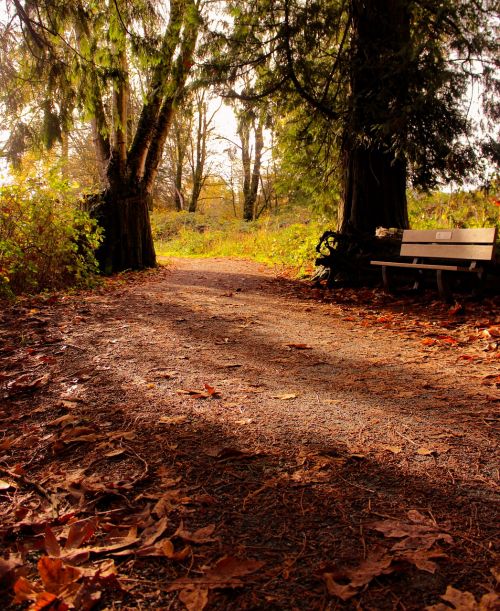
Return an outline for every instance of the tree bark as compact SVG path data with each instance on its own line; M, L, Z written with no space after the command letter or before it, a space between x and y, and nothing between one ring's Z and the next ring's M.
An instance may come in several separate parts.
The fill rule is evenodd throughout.
M156 266L156 258L149 216L150 201L151 196L143 192L138 191L133 185L115 185L102 194L101 201L93 214L104 231L105 238L96 254L102 272L106 274L132 269L137 270Z
M343 201L339 211L340 231L344 233L355 232L374 234L377 226L408 228L406 190L407 168L406 160L394 153L394 142L405 130L402 109L407 100L408 90L405 72L405 57L409 50L409 16L406 4L403 0L352 0L353 42L351 77L350 118L345 128L343 145L344 189Z

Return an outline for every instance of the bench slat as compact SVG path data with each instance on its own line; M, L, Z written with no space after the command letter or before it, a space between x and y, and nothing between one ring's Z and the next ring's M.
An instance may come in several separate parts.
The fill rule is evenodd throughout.
M405 230L403 233L403 243L427 242L428 243L436 242L441 243L458 243L481 244L491 244L495 242L497 232L496 228L476 228L472 229L459 229L423 230Z
M373 265L391 267L411 268L416 269L429 269L449 271L454 271L480 273L483 269L478 267L474 268L463 267L455 265L445 265L431 264L387 262L381 261L371 261L372 266Z
M494 253L494 244L486 245L463 244L457 245L444 243L434 244L425 244L403 243L401 246L401 256L430 258L443 259L456 259L479 260L488 261L493 259Z

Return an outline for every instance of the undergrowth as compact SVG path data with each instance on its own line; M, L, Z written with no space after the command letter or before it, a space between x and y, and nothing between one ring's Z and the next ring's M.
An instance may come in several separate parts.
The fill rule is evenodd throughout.
M161 211L155 211L152 216L153 230L157 253L162 256L197 257L232 257L249 259L289 269L298 276L306 275L314 269L315 247L324 230L335 228L335 220L312 216L308 208L294 208L248 223L232 218L221 218L214 214ZM409 194L410 226L415 229L429 229L471 227L500 227L500 203L496 198L478 193L437 193L425 195Z
M327 223L324 219L303 219L305 210L294 215L286 214L278 216L268 217L249 223L233 219L219 219L198 213L192 214L187 213L157 212L153 214L153 229L157 254L161 256L204 257L231 257L249 259L287 269L292 269L297 276L306 275L312 271L314 264L314 253L318 238Z
M79 211L70 188L63 180L48 181L33 177L25 177L16 184L0 186L0 298L7 298L23 293L32 293L88 284L98 270L94 252L100 241L100 231L86 213Z

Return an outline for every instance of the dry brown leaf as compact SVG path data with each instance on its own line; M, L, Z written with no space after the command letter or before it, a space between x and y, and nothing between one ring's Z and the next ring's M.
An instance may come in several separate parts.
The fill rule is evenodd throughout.
M386 550L381 547L377 547L372 550L365 559L355 568L340 569L334 572L328 572L323 574L327 587L329 593L338 597L345 601L355 596L362 587L370 583L375 577L391 573L395 570L391 565L394 556L387 554Z
M206 383L205 382L204 387L209 396L216 398L219 396L220 396L220 392L218 391L212 386Z
M383 449L390 452L394 454L399 454L402 450L402 448L398 446L383 446Z
M432 532L428 534L424 534L417 536L409 536L402 539L392 546L391 551L418 550L422 551L426 550L430 550L437 541L442 540L448 543L452 543L452 539L448 534Z
M205 527L199 529L191 533L184 529L182 521L181 524L177 530L174 535L186 541L191 543L202 544L216 541L217 539L212 536L216 528L216 524L211 524Z
M9 437L4 437L0 442L0 450L6 450L10 448L16 442L18 438L13 436Z
M437 453L435 450L424 447L422 447L417 450L417 454L424 456L431 456L437 454Z
M438 567L436 563L432 561L432 559L443 558L448 558L447 554L438 549L429 551L430 550L421 549L417 550L410 550L396 556L396 560L404 560L413 564L419 569L434 574Z
M104 454L105 457L109 458L113 458L121 455L125 453L125 450L122 448L119 448L112 450Z
M44 547L48 555L54 557L61 557L61 549L56 537L52 530L47 526L45 530L44 537Z
M225 556L218 561L214 566L208 569L202 577L198 578L180 578L175 580L168 589L172 591L180 589L192 589L197 586L204 587L208 589L235 587L242 585L240 578L255 572L261 568L265 563L255 560L240 559L232 556Z
M66 414L48 423L48 426L57 426L59 425L68 426L72 424L76 424L81 421L80 420L79 418L74 415L70 414Z
M111 432L106 436L110 440L124 440L131 441L135 439L137 434L133 431L113 431L115 432Z
M349 584L341 584L336 582L333 577L333 573L325 573L322 575L326 585L328 593L333 596L336 596L342 600L346 601L353 597L358 593L358 589L353 587Z
M235 421L235 424L240 425L247 425L252 423L254 421L250 418L244 418Z
M57 596L66 591L73 589L68 587L78 581L82 575L82 571L73 566L65 565L60 558L52 558L45 556L40 559L37 566L39 571L42 582L47 591ZM78 587L76 585L75 594Z
M249 453L239 449L230 447L219 447L210 447L205 449L204 452L207 455L220 460L233 459L235 460L250 459L260 455L258 453L254 454Z
M168 526L168 522L167 517L162 517L159 521L155 522L155 523L144 530L141 535L144 548L152 545L163 535L166 530Z
M208 590L206 589L197 588L190 590L182 590L179 594L179 599L185 606L188 611L203 611L208 603Z
M96 517L91 519L78 521L71 524L64 547L64 551L80 548L80 546L91 538L95 533L97 526L97 521Z
M179 415L177 416L163 416L159 419L159 423L171 425L180 424L188 420L188 417L185 415Z
M451 604L454 611L496 611L499 607L500 598L497 593L489 593L484 595L478 603L473 594L469 592L463 592L448 585L446 592L440 597L445 601ZM438 604L426 607L426 611L450 611L450 607L439 602Z
M453 541L450 535L442 531L437 527L433 525L423 524L410 524L396 520L389 519L375 522L368 527L382 533L385 537L401 539L406 538L411 538L417 540L424 538L424 541L427 541L426 537L432 537L434 541L442 540L448 543L452 543ZM428 543L425 546L427 549Z

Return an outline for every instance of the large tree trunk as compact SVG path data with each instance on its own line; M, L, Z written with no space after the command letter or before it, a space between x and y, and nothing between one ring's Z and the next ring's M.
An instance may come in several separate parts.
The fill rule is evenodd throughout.
M374 235L376 227L408 228L406 189L406 176L407 172L404 160L397 159L387 151L355 146L344 152L344 200L340 212L339 224L341 233L347 233L354 232Z
M346 126L343 145L344 185L344 196L339 215L341 233L358 232L373 234L378 226L408 228L406 189L407 168L405 159L396 156L393 150L394 141L405 129L402 110L408 98L407 79L405 73L405 58L409 50L409 16L405 0L352 0L353 18L353 49L351 75L351 103L350 120Z
M106 274L132 269L137 270L156 266L156 258L149 216L150 201L151 196L146 193L140 192L125 184L107 189L102 195L101 202L94 212L95 217L104 231L105 238L97 253L101 271Z

